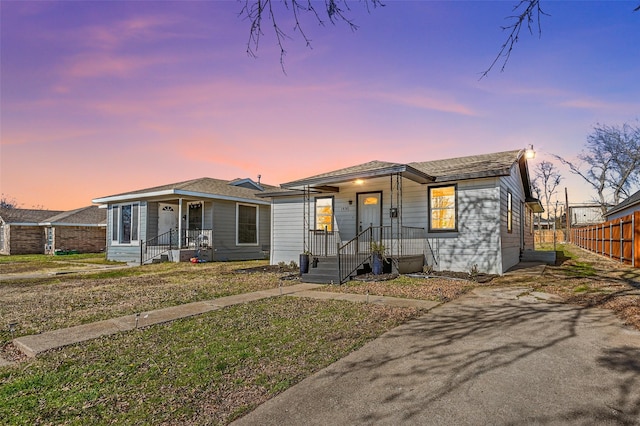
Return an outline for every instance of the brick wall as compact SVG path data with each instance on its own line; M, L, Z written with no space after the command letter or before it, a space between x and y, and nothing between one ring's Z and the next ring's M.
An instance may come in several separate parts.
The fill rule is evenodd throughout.
M59 226L53 228L53 239L52 250L75 250L81 253L96 253L105 251L106 241L106 227L100 227L64 226ZM46 234L46 229L42 234L44 239Z
M41 226L31 226L5 225L6 228L9 228L9 232L5 233L5 248L8 248L8 252L4 253L13 255L20 254L39 254L44 253L45 238Z

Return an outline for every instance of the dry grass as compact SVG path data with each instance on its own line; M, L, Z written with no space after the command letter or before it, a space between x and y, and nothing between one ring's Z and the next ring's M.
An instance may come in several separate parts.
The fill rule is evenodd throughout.
M536 290L554 294L562 297L567 303L590 307L596 307L611 310L626 324L640 330L640 269L632 268L582 249L572 245L560 246L564 254L562 263L555 266L548 266L542 276L534 279L521 277L503 277L494 281L496 285L514 284L516 285L524 283L533 286Z
M168 263L108 271L91 274L79 274L21 280L0 281L0 346L12 338L7 327L8 323L17 323L15 337L42 332L109 318L202 300L278 287L280 283L288 284L280 280L284 273L272 272L253 274L238 272L237 269L266 265L265 261L213 263Z
M473 289L476 284L470 281L464 280L457 280L438 277L428 278L412 278L401 276L395 279L386 281L352 281L340 286L327 286L322 288L321 291L329 291L343 293L370 294L370 295L387 296L446 302L452 300Z

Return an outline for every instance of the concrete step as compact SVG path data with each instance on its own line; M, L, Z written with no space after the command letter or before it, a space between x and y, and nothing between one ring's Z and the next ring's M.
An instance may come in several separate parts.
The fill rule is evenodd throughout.
M556 253L557 252L553 251L524 250L522 254L520 261L523 262L540 262L552 265L556 264Z
M307 283L324 284L339 284L339 277L336 275L321 275L307 274L303 274L301 278L301 282Z

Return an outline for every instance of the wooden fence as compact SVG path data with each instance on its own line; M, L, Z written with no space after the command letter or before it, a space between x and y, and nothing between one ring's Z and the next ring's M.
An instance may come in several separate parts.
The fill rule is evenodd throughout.
M634 213L623 217L596 225L579 228L575 228L571 230L571 242L580 247L596 253L635 267L640 267L640 212L634 212Z

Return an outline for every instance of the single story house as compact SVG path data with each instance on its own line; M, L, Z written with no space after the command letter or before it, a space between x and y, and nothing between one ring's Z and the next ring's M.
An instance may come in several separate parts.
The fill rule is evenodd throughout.
M196 179L97 198L91 201L107 209L107 230L106 243L107 259L135 264L144 264L159 260L186 261L195 258L202 261L217 261L262 259L268 257L270 238L270 203L255 194L274 187L247 179L237 179L230 181L205 177Z
M606 220L609 221L631 215L636 212L640 210L640 191L638 191L626 199L610 209L609 209L605 215Z
M69 211L25 209L14 208L8 209L4 208L0 209L0 254L8 255L15 254L51 254L72 251L80 253L90 253L103 251L105 247L106 223L106 212L95 206L89 206Z
M540 201L532 197L526 150L515 150L490 154L404 164L379 161L374 161L324 173L283 184L279 190L266 191L258 196L271 198L271 263L305 260L300 254L311 253L311 267L303 277L309 281L341 283L359 273L370 271L373 249L382 247L388 267L399 272L423 271L424 265L439 270L501 274L519 262L524 252L533 249L533 213L543 211Z

